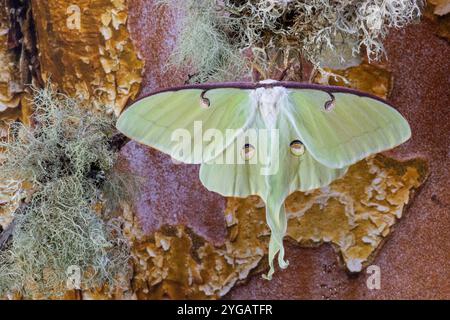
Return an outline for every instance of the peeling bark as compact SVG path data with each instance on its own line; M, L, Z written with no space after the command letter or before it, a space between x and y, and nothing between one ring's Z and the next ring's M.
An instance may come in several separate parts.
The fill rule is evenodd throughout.
M143 63L139 58L131 42L127 28L127 4L125 0L101 0L93 2L88 0L54 0L50 1L33 1L33 14L36 25L37 43L40 53L39 57L42 68L42 76L45 81L50 81L67 94L89 100L100 110L104 112L119 114L129 99L135 97L140 88Z

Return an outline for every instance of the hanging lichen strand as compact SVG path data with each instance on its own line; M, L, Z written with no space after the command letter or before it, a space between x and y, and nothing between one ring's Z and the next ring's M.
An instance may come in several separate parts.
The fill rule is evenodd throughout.
M0 239L0 296L11 293L19 294L25 297L44 298L62 295L68 290L67 281L72 273L80 278L73 283L75 289L91 289L108 285L113 289L121 284L120 280L128 271L129 249L118 222L112 216L118 202L125 200L130 186L129 181L125 182L125 174L113 169L119 148L115 142L115 133L112 119L89 111L90 107L48 89L35 92L33 103L35 109L33 129L17 122L12 125L9 140L0 144L5 156L0 163L0 181L12 181L21 185L19 197L25 200L15 213L14 221L2 235L7 234L11 237Z
M226 0L222 1L206 0L161 0L177 10L183 10L181 32L171 60L172 66L190 65L196 69L191 81L196 82L229 80L247 74L255 68L263 75L277 59L286 61L303 56L319 69L347 62L365 50L369 60L377 60L384 55L383 41L390 28L401 28L418 19L424 4L424 0L394 0L390 1L374 0L357 1L317 0L306 1L286 0Z

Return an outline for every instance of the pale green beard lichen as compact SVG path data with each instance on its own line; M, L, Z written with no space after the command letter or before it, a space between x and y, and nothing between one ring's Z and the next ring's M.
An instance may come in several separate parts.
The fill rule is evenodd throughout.
M195 1L163 0L163 2L183 10L185 16L182 22L181 32L171 63L178 66L186 63L196 68L197 74L190 80L197 82L216 80L229 80L230 76L237 77L250 74L251 66L257 64L261 70L267 69L274 53L284 52L284 59L298 59L302 55L319 69L339 62L343 64L359 55L364 48L370 60L379 60L384 54L384 48L382 43L390 28L401 28L414 21L420 16L424 1L420 0L366 0L362 1L314 0L305 1L295 0L226 0L222 1L208 0ZM335 50L343 45L348 47ZM336 56L329 56L332 51ZM243 64L244 59L250 60Z
M129 249L118 222L107 214L106 204L113 204L127 196L126 188L115 175L122 176L116 169L112 175L118 149L111 142L115 132L112 119L90 112L77 101L56 93L49 89L36 91L33 103L35 108L34 129L18 123L11 128L11 140L0 144L6 154L0 166L0 180L14 180L32 185L32 192L28 192L27 198L15 214L11 239L0 248L0 296L9 293L19 293L27 297L49 297L62 294L67 290L68 269L75 265L81 272L81 289L90 289L105 285L112 287L119 285L118 279L128 271ZM103 209L95 209L101 204Z
M184 0L179 3L175 0L162 0L161 3L166 3L174 5L178 8L186 8L188 14L183 17L178 43L171 57L171 65L178 67L187 66L195 67L195 73L190 80L194 82L217 81L231 80L242 73L246 68L245 62L242 57L239 46L229 38L227 31L231 31L234 27L235 22L219 14L215 2L210 0Z

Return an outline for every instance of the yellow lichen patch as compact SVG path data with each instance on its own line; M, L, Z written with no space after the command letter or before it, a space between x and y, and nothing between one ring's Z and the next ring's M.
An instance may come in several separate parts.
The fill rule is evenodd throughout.
M325 71L330 73L319 75L316 77L315 82L328 85L333 85L349 87L370 93L378 96L382 98L387 98L391 92L393 83L391 73L386 66L380 63L374 64L370 64L365 60L360 65L351 67L344 70L337 70L325 69Z
M13 220L13 215L14 211L18 208L20 200L20 190L21 184L17 181L12 180L10 181L0 181L0 230L5 230Z
M6 229L13 219L13 215L25 195L24 190L30 190L31 186L27 184L25 185L19 181L17 181L12 178L12 180L6 181L0 179L0 228ZM21 106L18 108L10 109L0 114L0 142L10 138L10 126L12 122L19 120L26 125L30 125L30 117L32 112L31 101L29 97L29 94L25 92L21 94ZM4 160L3 150L0 147L0 162Z
M420 186L424 179L426 170L424 161L414 160L403 164L381 156L377 156L352 166L345 177L332 183L329 187L323 188L307 194L303 193L295 193L287 199L286 204L289 220L288 235L303 245L309 246L324 243L332 243L341 256L348 270L352 272L360 272L364 265L370 262L372 256L379 248L386 236L390 235L391 229L402 216L405 206L410 200L412 191Z
M23 189L31 189L29 185L24 185L19 181L13 179L8 181L0 180L0 227L6 229L13 219L13 215L24 195ZM23 93L21 96L21 106L18 108L10 109L0 114L0 142L9 139L10 131L10 126L12 122L19 120L26 125L30 125L30 118L32 111L31 102L28 93ZM4 160L3 150L0 147L0 162Z
M216 247L194 234L190 230L183 226L164 228L147 239L141 239L133 245L134 276L132 282L132 288L138 299L158 299L162 298L183 299L217 298L223 296L237 283L246 279L251 271L257 266L266 253L268 229L264 221L264 208L257 205L258 198L253 197L245 200L231 199L226 213L229 234L225 244L220 247Z
M6 229L13 220L13 215L14 211L18 208L20 200L20 189L21 183L13 180L7 181L0 180L0 231ZM8 116L3 119L0 119L0 142L5 140L9 138L9 126L18 113L13 110L12 111L8 110ZM2 148L0 148L0 164L5 158Z
M127 5L126 0L102 0L93 2L86 0L74 0L69 3L63 0L41 1L33 2L33 13L36 25L37 43L40 53L40 60L43 80L49 80L70 95L88 99L97 107L108 112L119 114L129 98L134 98L139 91L143 66L143 62L138 58L130 38L127 28Z
M0 78L0 118L2 118L2 112L3 112L10 108L15 108L19 106L20 99L20 95L18 94L21 90L18 67L19 63L19 57L8 47L8 35L10 30L9 13L7 9L7 0L0 0Z

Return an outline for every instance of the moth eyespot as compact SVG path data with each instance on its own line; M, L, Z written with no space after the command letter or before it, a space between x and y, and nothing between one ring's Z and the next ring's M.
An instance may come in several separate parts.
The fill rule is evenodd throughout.
M250 144L244 144L246 145L242 148L241 155L244 160L247 161L253 158L256 152L256 150L254 146Z
M208 109L210 106L210 100L207 98L205 96L206 91L203 91L200 97L200 106L205 109Z
M210 103L209 99L205 98L202 98L200 101L200 106L205 109L208 109L210 107Z
M324 106L325 111L330 111L335 108L335 96L333 94L329 93L329 94L331 98L331 100L327 101Z
M333 100L329 101L328 100L325 104L324 109L325 107L325 111L331 111L335 106L335 101Z
M303 155L304 154L306 150L304 145L303 144L300 140L294 140L290 145L290 150L292 154L293 155L298 157Z

